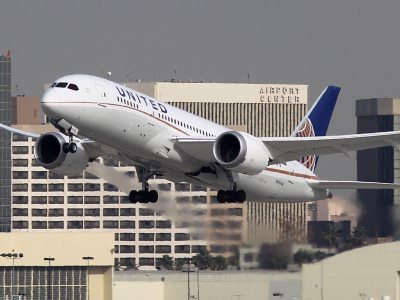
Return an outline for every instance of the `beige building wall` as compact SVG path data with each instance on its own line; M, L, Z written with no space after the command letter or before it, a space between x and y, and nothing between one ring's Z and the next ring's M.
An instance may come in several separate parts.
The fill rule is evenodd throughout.
M12 97L12 125L21 124L29 124L40 125L40 97L24 97L18 96L16 97Z
M72 300L85 300L89 288L91 299L98 299L111 300L114 257L114 234L110 233L31 233L0 233L0 254L16 253L17 259L0 257L0 297L10 296L13 285L15 294L26 293L25 300L40 299L50 294L56 299L57 294ZM8 277L12 274L12 265L14 264L14 284ZM94 257L91 261L82 260L86 256ZM43 258L55 258L50 263ZM49 293L48 287L52 288Z
M317 263L303 265L303 299L318 300L322 299L326 300L341 299L383 299L384 296L388 296L392 299L400 299L400 241L395 242L368 246L353 250L344 252L323 260Z

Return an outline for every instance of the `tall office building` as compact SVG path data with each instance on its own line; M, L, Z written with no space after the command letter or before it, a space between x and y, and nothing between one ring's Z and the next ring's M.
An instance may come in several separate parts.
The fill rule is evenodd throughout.
M365 227L370 237L381 236L392 236L395 232L395 220L394 213L400 206L400 190L357 190L359 203L362 209L362 214L358 224ZM386 131L400 130L400 99L396 98L374 98L370 99L356 100L357 133L383 132ZM357 154L357 180L364 181L372 181L393 183L400 183L400 152L395 150L388 140L388 146L384 147L358 151Z
M7 232L11 230L11 137L10 133L2 129L0 132L0 232ZM7 56L0 56L0 122L9 126L11 125L11 107L12 109L11 100L11 57Z

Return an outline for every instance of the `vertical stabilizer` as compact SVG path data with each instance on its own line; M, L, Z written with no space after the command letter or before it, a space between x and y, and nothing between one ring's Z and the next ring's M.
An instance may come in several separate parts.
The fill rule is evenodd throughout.
M294 137L302 137L325 136L331 119L332 115L340 90L340 88L335 86L328 86L323 92L306 115L302 120L294 131L291 136ZM302 157L299 161L313 172L315 169L319 158L312 154L312 156Z

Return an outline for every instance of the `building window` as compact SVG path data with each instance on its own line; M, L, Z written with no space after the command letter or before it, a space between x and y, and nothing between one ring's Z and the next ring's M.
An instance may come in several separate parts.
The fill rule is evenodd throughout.
M11 139L15 142L19 141L26 142L28 141L28 137L26 136L21 135L19 134L15 134L15 133L12 135L13 139Z
M28 160L26 159L13 159L13 167L27 167L28 165Z
M171 189L171 183L167 183L165 184L158 184L158 189L162 191L170 191Z
M171 221L169 220L160 220L156 221L156 228L164 229L169 228L171 228Z
M154 266L154 258L139 258L139 265L142 266Z
M143 221L139 221L139 228L142 229L149 229L154 228L154 221L144 220Z
M47 204L47 197L45 196L32 196L31 201L32 204Z
M207 197L205 196L192 196L192 203L197 204L206 204L207 202Z
M240 221L228 221L228 228L233 229L240 229L242 226L242 222Z
M120 253L135 253L135 246L133 245L120 245Z
M171 234L169 233L157 233L156 236L156 241L171 241Z
M108 183L104 183L103 185L104 191L116 191L117 193L118 189L117 187L113 185Z
M217 196L210 196L210 203L213 204L219 204L219 200L218 202Z
M78 192L79 191L83 191L83 184L81 183L68 183L68 191Z
M64 179L64 175L60 174L50 171L49 172L49 179Z
M154 241L154 233L139 233L139 241Z
M108 229L117 229L118 227L118 221L103 221L103 228Z
M28 191L28 184L13 184L12 187L12 191L15 192L19 192Z
M206 192L207 190L207 188L202 186L196 185L192 185L192 191L202 191Z
M100 191L100 184L86 183L85 182L84 187L85 191Z
M68 196L68 204L83 204L83 197L81 196Z
M12 228L15 229L28 229L28 221L13 221L12 224Z
M47 192L47 184L32 184L32 192Z
M135 233L120 233L120 241L135 241Z
M29 154L29 147L27 146L13 146L12 149L12 153L15 154Z
M32 159L31 165L34 167L40 167L41 166L37 161L36 159Z
M171 253L171 246L167 245L157 245L156 248L156 253Z
M107 196L103 196L103 203L106 204L118 204L119 202L118 196L114 196L106 195Z
M47 171L32 171L32 175L31 173L32 179L47 179Z
M121 196L120 199L120 203L123 204L131 204L130 199L129 201L129 196Z
M120 228L123 229L134 229L135 227L135 221L130 221L126 220L124 221L120 221Z
M134 266L136 265L136 261L135 258L121 258L120 261L120 265L123 266Z
M83 222L81 221L68 221L67 226L68 229L83 229Z
M62 208L58 208L56 209L49 209L49 215L47 216L52 217L60 217L64 216L64 210Z
M190 234L188 233L175 233L175 241L181 241L190 240Z
M139 215L142 216L154 216L154 210L146 208L139 208Z
M139 253L154 253L154 246L139 246Z
M60 184L49 184L49 192L65 191L64 190L64 184L62 183L58 183Z
M47 229L47 222L45 221L32 221L32 229Z
M32 212L32 216L35 217L47 217L47 209L32 209L31 212Z
M87 204L100 204L100 197L98 196L85 196L84 199L84 203Z
M192 245L192 253L200 253L200 250L206 250L207 247L203 245Z
M82 173L78 173L80 174L70 175L69 174L68 179L83 179L83 174Z
M28 216L28 209L26 208L14 208L12 209L13 215L14 216Z
M211 228L219 229L223 229L225 226L225 224L223 222L219 221L214 221L212 222L211 223Z
M121 208L120 211L120 215L123 216L135 216L135 208Z
M49 204L64 204L64 197L62 196L49 196Z
M84 174L85 179L98 179L100 178L96 176L89 172L85 171Z
M243 213L242 208L230 208L227 210L227 214L230 216L243 216Z
M119 241L119 234L117 233L115 233L115 241Z
M118 208L104 208L103 211L103 216L118 216L119 214Z
M100 209L86 209L84 210L85 216L100 216Z
M190 253L190 246L188 245L179 245L175 246L175 253Z
M175 183L175 191L179 191L182 192L186 191L190 191L190 184L186 183Z
M96 229L100 228L100 222L98 221L84 221L85 230L86 229Z
M51 229L64 229L64 222L62 221L49 221L48 228Z
M182 197L177 197L176 199L177 203L182 204L188 204L190 201L190 197L186 196Z
M12 172L13 176L13 179L27 179L28 177L28 172L26 171L14 171Z
M13 204L28 204L28 196L13 196Z
M220 245L214 244L216 245L211 245L210 248L210 252L213 253L225 253L226 251L226 246L224 245Z
M210 214L212 216L221 216L225 215L225 211L227 210L223 209L211 209Z
M68 208L67 215L70 216L83 216L83 209L73 208Z

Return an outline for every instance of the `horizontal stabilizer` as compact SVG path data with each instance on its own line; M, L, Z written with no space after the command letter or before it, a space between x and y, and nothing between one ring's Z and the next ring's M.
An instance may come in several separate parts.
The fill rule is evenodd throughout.
M400 184L390 183L369 182L353 181L332 181L318 180L314 180L306 179L307 184L312 188L319 189L400 189Z

